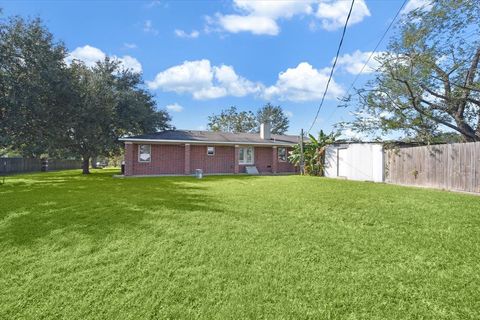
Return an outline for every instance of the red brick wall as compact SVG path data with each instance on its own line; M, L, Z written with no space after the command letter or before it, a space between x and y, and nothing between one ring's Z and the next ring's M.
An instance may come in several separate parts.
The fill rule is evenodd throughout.
M293 164L289 163L288 161L284 162L278 160L278 148L274 149L277 150L274 152L272 147L255 147L255 164L260 173L272 173L275 166L274 161L276 162L276 173L295 172L295 168ZM287 148L287 156L288 152L292 150L291 148Z
M272 168L273 160L274 160L272 156L272 147L254 147L254 153L255 163L254 163L260 173L272 173Z
M131 143L126 143L125 146L125 156L124 154L125 160L125 172L124 174L128 176L134 174L133 169L134 157L133 155L135 151L135 146Z
M184 174L187 175L191 173L191 166L190 168L191 160L191 145L189 144L185 144L185 150L184 148L185 153L184 160Z
M267 174L273 172L274 165L274 161L276 161L277 169L276 173L281 173L296 172L294 165L288 162L284 162L278 161L278 153L272 151L273 147L254 147L254 151L255 165L260 173ZM239 165L239 173L246 173L245 165ZM287 154L291 149L292 148L287 148ZM275 153L275 157L273 156Z
M215 146L215 154L212 156L207 155L207 146L199 145L191 145L191 152L190 159L191 157L190 168L191 172L194 173L196 169L202 169L204 173L234 173L235 155L234 150L234 146Z
M133 166L132 175L149 175L172 174L184 174L185 156L185 149L184 145L167 145L151 144L151 162L147 163L138 162L138 145L133 143Z
M294 165L287 161L285 162L278 161L278 152L277 155L277 172L280 173L284 172L285 173L292 172L296 172L296 169ZM287 157L288 159L289 152L293 150L292 148L287 148ZM278 148L277 149L278 151Z
M185 159L185 145L166 145L152 144L151 149L152 155L150 163L142 163L138 162L138 144L126 144L125 149L125 175L149 175L172 174L185 174L186 169L193 173L198 169L202 169L206 174L211 173L235 173L235 150L234 146L215 146L215 155L211 156L207 155L207 145L190 145L190 168L188 168L188 155ZM272 173L273 161L277 161L277 173L288 172L295 172L295 168L291 163L278 161L278 157L273 157L274 153L271 147L254 147L255 165L260 173ZM245 165L239 165L239 173L245 173Z

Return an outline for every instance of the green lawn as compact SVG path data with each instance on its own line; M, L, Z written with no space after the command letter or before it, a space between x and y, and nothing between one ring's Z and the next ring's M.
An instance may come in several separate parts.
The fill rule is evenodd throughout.
M189 177L112 179L114 171L100 170L85 177L76 171L10 176L0 188L0 319L146 319L169 318L236 319L477 319L480 313L480 197L468 195L379 184L294 176L259 177L245 176L214 176L199 180Z

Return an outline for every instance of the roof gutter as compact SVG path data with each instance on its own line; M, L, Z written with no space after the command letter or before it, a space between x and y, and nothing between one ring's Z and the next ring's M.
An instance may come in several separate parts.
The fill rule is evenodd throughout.
M216 145L243 145L276 146L293 146L297 143L289 142L277 142L279 141L269 143L267 142L263 143L255 142L248 142L242 141L244 142L237 141L233 142L227 141L210 141L188 140L178 140L156 139L149 139L127 138L120 138L119 141L128 142L138 142L158 144L163 143L169 143L176 144L174 143L189 144Z

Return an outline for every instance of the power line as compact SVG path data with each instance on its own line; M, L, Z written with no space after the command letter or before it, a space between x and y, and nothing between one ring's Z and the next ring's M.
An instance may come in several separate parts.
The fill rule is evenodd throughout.
M355 0L352 0L350 8L346 19L341 38L336 54L336 56L333 64L331 70L328 81L327 82L324 93L323 93L321 101L316 113L315 117L308 131L308 133L310 132L317 120L320 111L324 102L334 71L339 55L343 42L346 31L347 26L350 18Z
M408 0L404 0L404 1L401 6L396 13L394 17L383 34L373 50L359 72L354 79L349 88L346 95L348 95L348 94L353 87L356 82L375 53L383 40L393 25L402 10L406 4Z
M406 4L408 0L404 0L404 1L401 6L398 10L390 23L387 28L384 32L371 53L364 64L361 69L357 74L353 81L349 87L345 96L348 96L349 93L358 79L373 56L384 39L395 22L397 18ZM330 119L336 111L337 109L336 107L327 119Z
M390 29L393 25L395 21L406 4L408 0L405 0L395 15L393 19L385 31L377 44L374 49L369 56L365 63L362 67L359 73L358 72L352 83L347 91L346 96L347 96L350 91L351 90L366 66L371 59L381 43ZM475 32L469 33L465 39L467 39L475 35L478 35L478 32L474 31ZM374 70L378 72L379 69Z

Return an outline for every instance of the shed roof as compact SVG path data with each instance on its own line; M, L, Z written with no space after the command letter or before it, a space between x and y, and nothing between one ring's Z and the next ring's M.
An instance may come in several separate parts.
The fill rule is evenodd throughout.
M269 140L261 138L259 134L255 133L233 133L208 131L186 130L167 130L154 133L121 138L120 141L131 142L172 143L182 143L203 144L207 143L214 144L246 144L290 146L299 142L299 136L289 135L278 135L272 134Z

